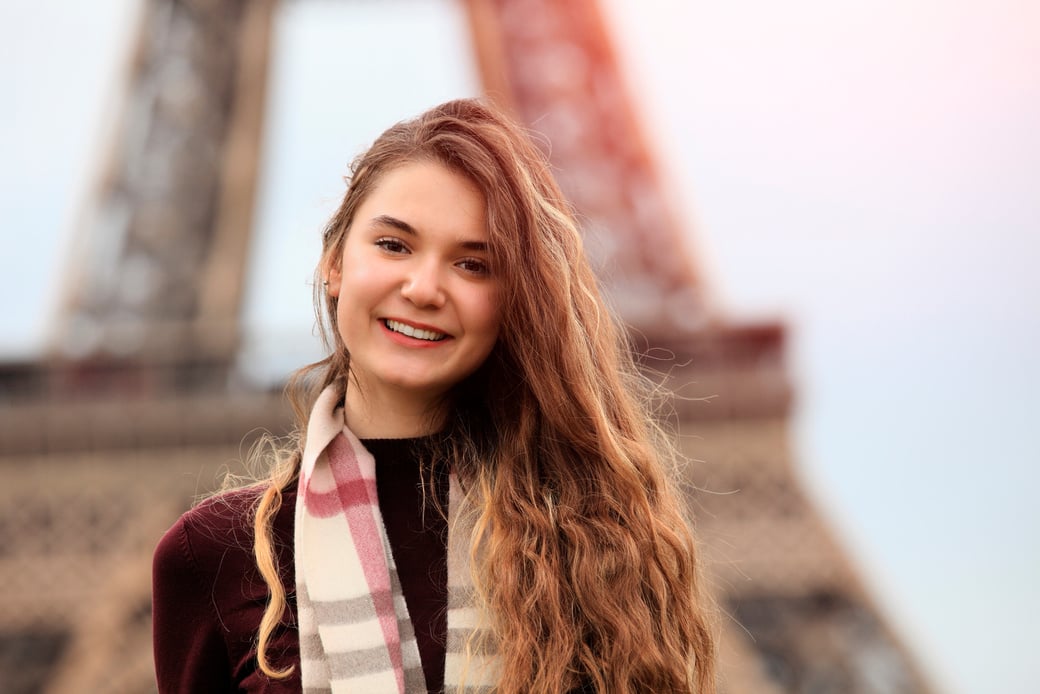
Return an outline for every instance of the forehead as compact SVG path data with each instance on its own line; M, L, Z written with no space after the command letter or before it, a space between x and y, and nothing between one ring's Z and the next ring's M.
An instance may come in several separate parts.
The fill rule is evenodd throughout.
M456 236L465 241L486 241L488 236L484 194L470 179L437 162L417 161L397 166L383 174L372 190L361 202L355 214L354 225L364 227L379 223L381 218L391 217L402 221L420 233L434 233Z

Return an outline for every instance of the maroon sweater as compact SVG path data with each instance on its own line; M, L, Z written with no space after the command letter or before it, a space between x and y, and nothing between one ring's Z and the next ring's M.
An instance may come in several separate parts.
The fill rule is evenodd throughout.
M274 535L281 579L288 592L288 619L274 631L267 653L276 668L294 666L293 674L283 680L271 680L257 669L255 640L268 593L253 559L252 511L259 492L257 488L237 490L207 500L184 514L161 539L155 551L153 570L153 643L159 694L197 692L300 692L298 635L296 625L295 578L292 552L296 496L295 484L284 492L282 506L274 520ZM382 515L416 636L429 692L440 692L443 686L446 630L447 573L446 568L447 523L431 503L423 504L422 475L413 440L364 440L364 444L377 460L377 489ZM448 484L446 474L436 477L437 496L446 509Z

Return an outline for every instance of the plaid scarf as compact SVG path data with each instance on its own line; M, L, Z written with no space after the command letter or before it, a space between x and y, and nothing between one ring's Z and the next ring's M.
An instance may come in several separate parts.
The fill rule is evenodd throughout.
M419 652L378 505L374 458L345 426L338 390L331 386L323 390L311 414L301 467L294 541L302 687L305 693L409 694L427 692ZM448 597L445 692L491 693L497 680L498 660L491 649L486 615L476 602L469 565L472 507L452 475L449 494Z

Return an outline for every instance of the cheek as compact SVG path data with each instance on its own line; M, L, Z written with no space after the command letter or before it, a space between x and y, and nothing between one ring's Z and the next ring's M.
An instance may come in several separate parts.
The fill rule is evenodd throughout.
M352 341L351 334L353 331L349 309L349 301L343 292L340 297L336 310L337 322L337 331L344 347L349 350Z
M336 309L339 331L344 342L349 347L351 333L357 332L360 328L359 322L362 316L361 308L365 303L363 293L357 284L349 280L342 283Z
M501 309L498 292L493 291L487 293L482 297L477 310L480 314L482 330L497 337L501 322Z
M381 291L386 282L385 276L363 263L358 262L350 263L344 260L342 280L340 285L339 308L348 312L363 305L369 301Z

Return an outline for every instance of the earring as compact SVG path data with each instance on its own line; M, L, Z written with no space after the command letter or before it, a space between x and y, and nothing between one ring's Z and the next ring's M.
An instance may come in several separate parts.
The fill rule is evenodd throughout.
M327 291L328 289L329 283L328 279L324 280L322 284L324 289Z

